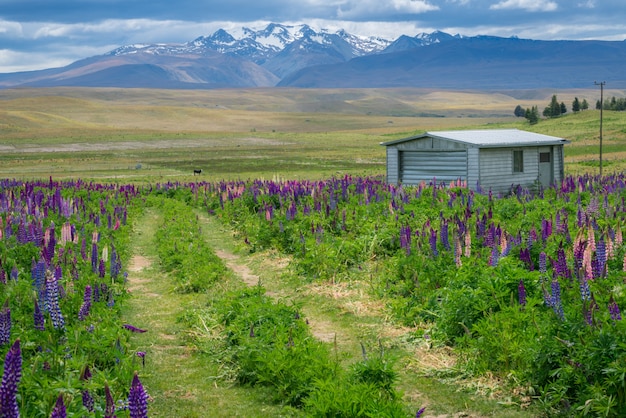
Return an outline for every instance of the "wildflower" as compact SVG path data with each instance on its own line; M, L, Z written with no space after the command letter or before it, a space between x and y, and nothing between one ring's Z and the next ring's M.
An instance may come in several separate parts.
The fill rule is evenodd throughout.
M109 386L105 383L105 397L106 401L105 412L104 418L117 418L115 414L115 403L110 390Z
M539 255L539 269L541 273L545 274L547 270L547 258L546 253L542 251Z
M432 252L435 257L438 256L437 243L437 231L431 227L430 232L430 236L429 241L431 249Z
M611 296L609 301L608 308L610 313L611 319L615 321L620 320L622 319L620 310L616 302L613 297L614 296Z
M499 258L499 252L497 246L493 246L492 249L489 260L488 262L490 266L494 267L497 266Z
M455 263L457 267L461 267L462 265L461 257L462 253L460 238L459 236L455 234L454 239L454 255Z
M82 401L83 405L88 411L93 412L94 410L95 402L88 389L84 389L81 391L82 397ZM86 365L81 374L80 379L81 381L86 382L91 379L92 375L88 365Z
M7 299L0 313L0 347L10 343L11 325L11 317L9 304Z
M522 307L526 305L526 290L524 285L523 280L520 279L518 286L518 295L519 303Z
M141 357L142 365L144 368L145 366L145 360L146 352L140 351L139 351L135 353L140 359Z
M78 318L81 322L82 321L89 315L91 306L91 301L92 289L90 285L86 285L84 292L83 304L82 304L78 313Z
M54 408L51 414L50 418L66 418L67 414L63 399L63 395L59 394Z
M551 299L551 305L554 311L561 320L565 319L564 318L564 314L563 307L561 299L561 292L560 285L557 279L555 277L551 284L552 295Z
M5 358L4 367L4 371L0 388L0 417L7 418L19 418L19 409L16 396L17 392L17 387L21 378L22 368L22 360L20 344L20 340L18 338L8 351Z
M602 277L605 275L606 261L607 261L606 244L604 238L601 236L596 245L596 256L598 264L598 277Z
M10 278L15 281L19 280L18 279L19 273L18 269L16 265L14 265L11 270L10 274Z
M584 302L583 305L583 313L586 323L591 327L594 323L594 313L598 308L598 306L592 294L589 299L588 303Z
M443 218L443 216L441 216L440 231L440 239L444 248L447 250L450 250L449 238L448 229L449 231L448 225L448 221Z
M143 333L147 331L148 330L141 329L134 326L130 324L124 324L123 326L124 328L136 333Z
M56 329L65 329L65 322L59 306L59 293L58 280L55 274L53 274L50 270L46 270L46 289L45 306L50 315L53 326Z
M410 257L411 251L411 229L409 225L400 228L400 246L406 250L406 255Z
M148 397L139 379L137 372L135 372L131 385L130 391L129 393L128 404L130 412L130 418L148 418L147 407L147 403Z
M582 301L586 301L590 300L591 295L589 286L588 281L586 277L583 276L579 278L579 285L581 296Z
M34 301L34 328L40 331L44 331L45 329L45 320L44 316L36 299Z
M420 418L423 414L425 410L425 407L421 407L423 408L420 408L417 412L415 416L415 418Z

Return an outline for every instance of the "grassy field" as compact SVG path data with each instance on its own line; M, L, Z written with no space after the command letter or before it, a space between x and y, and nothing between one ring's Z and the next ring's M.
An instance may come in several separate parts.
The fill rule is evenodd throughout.
M515 106L544 108L554 93L569 107L574 96L594 104L599 93L595 89L557 92L545 90L496 92L440 91L417 89L365 89L343 90L271 89L189 91L173 90L55 88L0 90L0 177L28 179L46 177L142 182L193 180L193 169L203 169L202 179L267 178L321 178L343 173L383 174L385 169L382 142L431 130L473 128L519 128L570 139L573 143L566 147L566 171L572 174L598 170L599 134L599 111L590 110L529 126L524 119L512 117ZM626 113L604 112L603 158L605 172L624 170L626 155ZM606 96L622 96L623 92L606 91Z

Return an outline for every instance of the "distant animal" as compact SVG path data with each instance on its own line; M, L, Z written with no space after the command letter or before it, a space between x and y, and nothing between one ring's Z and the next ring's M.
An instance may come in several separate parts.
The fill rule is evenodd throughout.
M196 174L200 175L202 173L202 169L194 169L194 177Z

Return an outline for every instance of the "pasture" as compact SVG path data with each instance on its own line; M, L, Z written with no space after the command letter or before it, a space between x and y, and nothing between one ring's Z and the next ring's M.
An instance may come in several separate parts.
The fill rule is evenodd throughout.
M378 143L430 130L496 127L514 127L572 139L573 144L566 147L566 171L571 174L597 170L599 112L590 110L529 126L524 119L513 117L513 109L519 104L525 108L536 105L540 110L548 104L553 91L459 92L404 89L317 90L297 89L210 90L205 91L55 88L0 90L0 177L30 179L52 176L56 178L83 178L104 181L145 182L193 179L193 170L202 169L203 179L292 178L324 178L341 173L384 174L384 150ZM607 171L623 170L624 166L626 134L623 129L625 114L604 112L604 163ZM555 92L569 106L574 96L595 103L598 92L591 90ZM622 93L606 91L607 98Z
M604 131L605 178L597 178L599 112L589 111L531 125L511 116L515 105L543 107L554 92L442 92L419 90L258 90L177 91L97 89L0 90L0 176L3 180L0 238L3 307L0 334L5 362L3 381L16 382L10 398L24 416L47 416L62 401L73 415L110 416L115 406L149 410L151 416L421 416L439 416L511 417L592 415L619 416L626 410L623 321L618 307L626 304L623 274L626 264L622 234L626 132L622 113L605 112ZM385 157L379 143L433 129L513 127L572 139L566 150L566 182L536 195L523 190L508 198L443 187L390 187L381 180ZM593 102L593 90L558 93L567 102L575 96Z

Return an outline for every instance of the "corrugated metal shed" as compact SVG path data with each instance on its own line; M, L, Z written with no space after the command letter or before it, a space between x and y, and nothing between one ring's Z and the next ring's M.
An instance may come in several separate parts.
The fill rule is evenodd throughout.
M564 178L563 146L571 141L565 139L516 129L494 129L492 130L436 131L380 144L386 146L387 160L387 180L392 183L417 184L435 179L438 183L462 180L471 188L490 189L495 192L506 192L516 185L527 187L548 186Z

